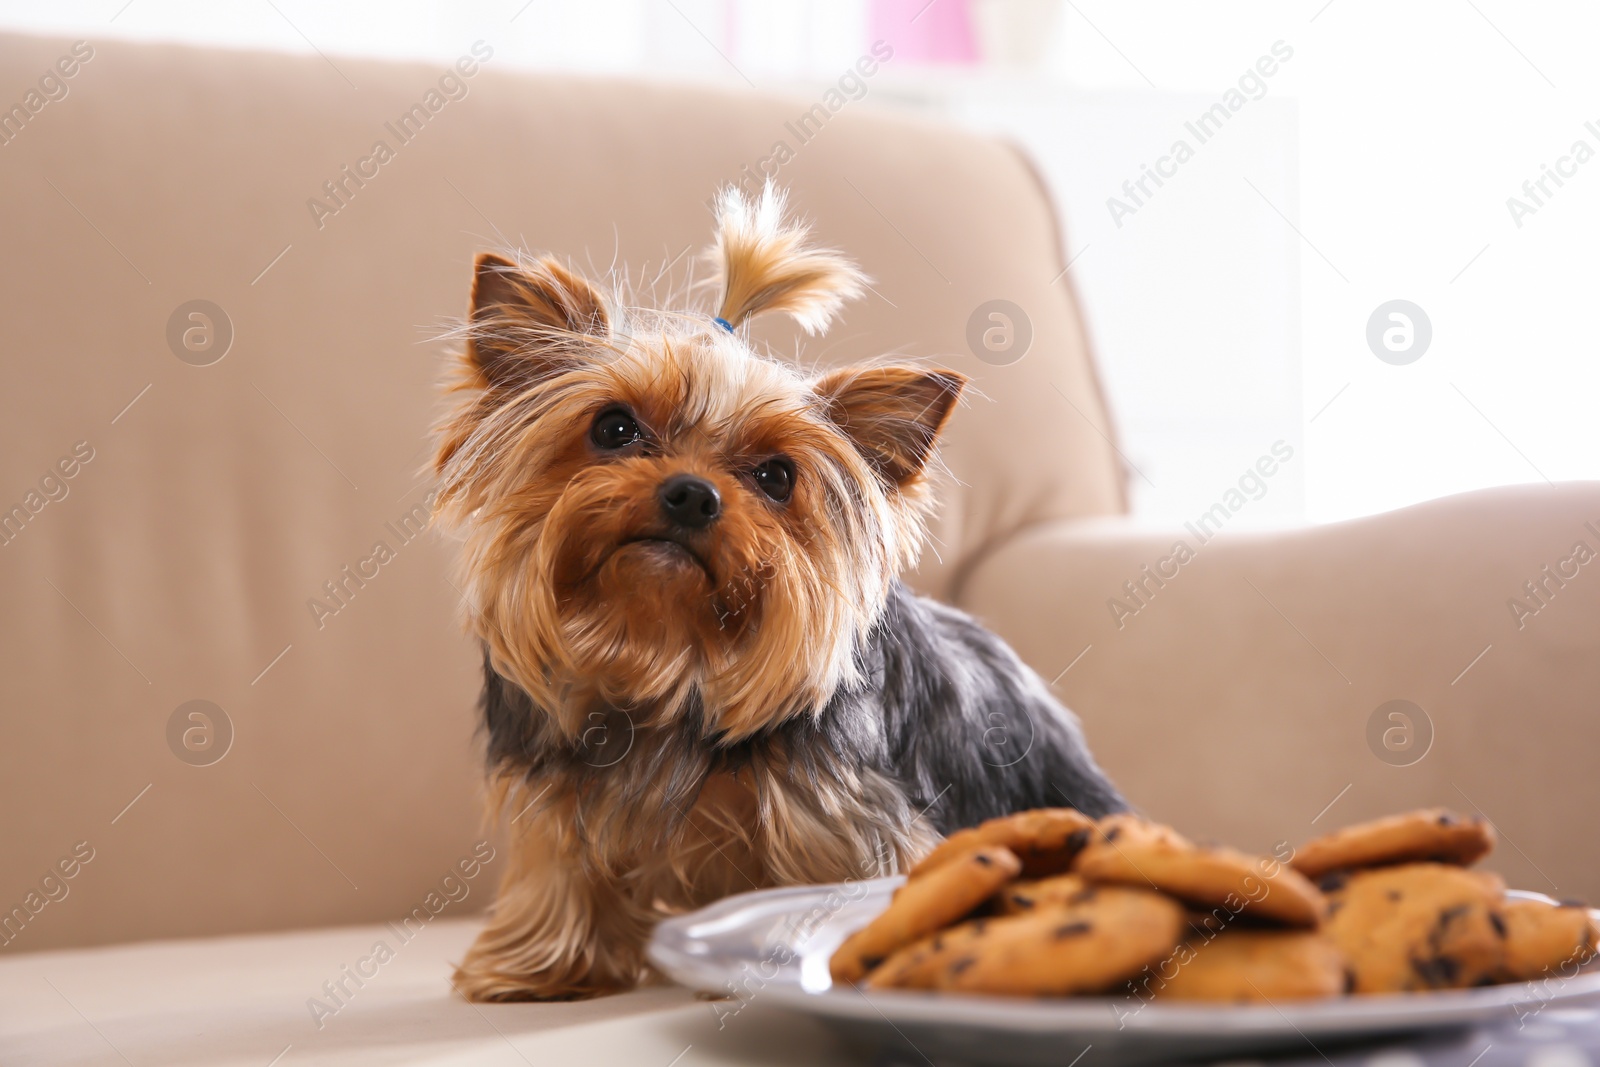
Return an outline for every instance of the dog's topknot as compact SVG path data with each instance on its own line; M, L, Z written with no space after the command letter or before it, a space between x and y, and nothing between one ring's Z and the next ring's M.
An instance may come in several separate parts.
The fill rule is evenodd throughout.
M785 218L785 195L768 182L757 200L751 203L737 187L726 187L717 199L717 236L708 252L717 272L720 294L716 316L736 328L752 316L769 311L787 312L809 335L821 334L846 300L860 296L866 277L853 262L835 251L807 247L808 226Z

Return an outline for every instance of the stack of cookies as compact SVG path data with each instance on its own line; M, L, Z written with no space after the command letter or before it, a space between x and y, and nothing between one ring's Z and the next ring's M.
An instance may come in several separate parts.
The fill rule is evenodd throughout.
M1122 995L1148 1000L1250 1002L1457 988L1570 975L1595 955L1600 930L1581 904L1507 898L1499 876L1466 868L1489 852L1496 839L1491 825L1434 808L1344 828L1280 857L1256 857L1222 846L1194 844L1170 828L1125 813L1094 821L1073 809L1023 811L953 834L915 866L885 912L845 941L830 961L834 982L869 987L1033 996Z

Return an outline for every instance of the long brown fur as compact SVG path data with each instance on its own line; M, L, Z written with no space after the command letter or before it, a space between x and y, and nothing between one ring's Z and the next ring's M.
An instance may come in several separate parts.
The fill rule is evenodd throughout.
M721 197L716 242L708 252L723 292L716 315L736 327L754 315L770 310L789 313L808 334L820 334L846 301L860 295L866 280L853 263L836 253L807 246L808 229L785 219L785 197L769 182L756 202L750 204L735 187L725 190Z
M457 987L472 999L562 998L628 988L642 976L647 931L659 916L760 886L878 876L904 867L935 839L890 783L826 756L759 744L736 771L719 770L715 753L820 710L839 687L860 682L854 650L881 612L892 581L918 552L930 503L925 468L965 379L895 364L805 377L788 365L760 356L709 316L628 310L558 262L482 255L476 261L472 312L450 390L456 405L437 430L438 520L459 532L469 623L497 673L523 690L566 746L582 747L599 708L624 709L631 749L615 774L581 766L535 773L517 765L492 767L490 811L509 820L510 858L488 926L459 968ZM862 280L847 259L805 246L805 231L781 220L782 197L769 188L755 206L726 193L713 251L720 262L717 313L733 327L762 311L782 311L818 331ZM657 487L675 473L697 474L717 487L724 511L692 553L668 561L635 539L661 535ZM598 411L625 404L655 442L624 457L597 454L588 433ZM777 507L748 481L750 466L779 453L799 470L792 499ZM683 748L685 730L699 730L695 747Z

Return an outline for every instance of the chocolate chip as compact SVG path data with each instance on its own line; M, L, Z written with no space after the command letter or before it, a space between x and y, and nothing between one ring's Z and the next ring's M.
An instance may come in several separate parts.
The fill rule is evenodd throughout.
M980 853L973 857L975 862L980 865L986 867L991 866L993 861L988 855Z
M1089 933L1093 928L1091 923L1086 921L1075 921L1058 927L1051 933L1055 939L1060 940Z
M1121 826L1116 826L1107 831L1104 836L1104 840L1108 842L1115 841L1121 834Z
M1452 813L1447 812L1438 816L1437 821L1438 825L1445 826L1451 826L1456 825L1458 821L1456 816Z
M976 961L975 957L968 956L957 960L952 963L949 968L949 975L954 976L958 975L972 966Z
M870 956L863 956L860 963L868 970L874 969L884 961L885 956L868 955Z
M1348 881L1348 872L1342 871L1336 871L1327 874L1320 880L1319 887L1323 892L1333 892L1344 888Z
M1446 909L1439 913L1437 920L1437 924L1441 927L1447 926L1455 920L1466 914L1471 908L1467 905L1460 905Z
M1010 898L1012 905L1020 909L1026 910L1034 907L1035 903L1032 899L1020 893L1013 893Z
M1088 829L1080 829L1070 833L1065 840L1065 846L1073 852L1080 851L1088 842L1092 832Z
M1507 937L1507 929L1504 920L1501 915L1492 911L1489 914L1489 920L1497 935L1502 938Z
M1429 959L1413 959L1411 963L1413 969L1426 985L1437 988L1455 985L1460 971L1460 964L1449 956L1439 956Z

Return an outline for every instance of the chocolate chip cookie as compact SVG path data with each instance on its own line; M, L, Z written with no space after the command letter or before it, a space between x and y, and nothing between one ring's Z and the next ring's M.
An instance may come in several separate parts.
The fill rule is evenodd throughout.
M1089 882L1147 886L1208 910L1223 908L1229 913L1293 926L1314 927L1322 920L1326 904L1316 887L1301 874L1270 858L1255 857L1226 847L1196 845L1171 828L1123 813L1105 818L1079 854L1071 870Z
M1569 978L1577 968L1595 956L1600 933L1589 909L1579 902L1550 903L1531 899L1510 899L1501 906L1501 913L1505 923L1504 960L1499 979L1503 981L1528 981L1551 975Z
M1184 930L1182 906L1154 891L1116 886L1089 886L1068 902L1041 904L1026 914L976 920L915 945L885 962L868 980L871 987L926 988L963 992L1039 996L1101 993L1113 989L1172 952Z
M1079 876L1074 874L1064 874L1041 879L1014 882L997 895L993 903L994 910L1000 914L1015 915L1028 913L1042 906L1068 903L1080 896L1090 885Z
M1178 1000L1249 1003L1312 999L1341 995L1346 987L1345 959L1331 939L1319 931L1234 928L1207 939L1203 936L1192 937L1177 949L1169 965L1157 972L1146 984L1157 1000Z
M1440 807L1395 815L1349 826L1301 845L1290 865L1314 880L1333 870L1362 868L1403 863L1432 862L1470 865L1488 853L1497 839L1493 827L1481 818L1461 816Z
M910 878L919 878L975 846L996 845L1007 848L1021 860L1025 877L1037 878L1065 871L1078 851L1088 839L1095 821L1072 808L1048 808L1031 810L988 820L977 826L957 831L937 846L910 870Z
M1020 872L1022 863L1005 847L979 844L953 856L938 869L908 881L897 890L889 906L868 925L850 936L831 959L830 970L836 982L857 982L895 950L966 916Z
M1331 913L1324 930L1345 956L1352 978L1352 993L1379 993L1467 987L1492 982L1504 962L1507 925L1502 913L1503 883L1497 876L1445 864L1421 863L1371 869L1330 876L1324 883Z

